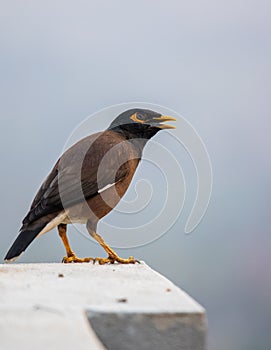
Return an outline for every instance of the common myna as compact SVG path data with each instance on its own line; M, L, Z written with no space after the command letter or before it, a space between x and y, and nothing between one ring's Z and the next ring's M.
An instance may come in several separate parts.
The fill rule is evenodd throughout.
M105 131L88 136L82 139L66 151L59 159L37 193L29 211L24 220L18 236L5 257L5 261L13 261L23 252L35 238L49 231L57 226L59 234L64 244L66 251L66 255L63 259L64 263L97 261L101 264L118 262L126 264L138 261L131 257L124 259L119 257L114 250L110 248L96 231L98 221L113 209L127 190L142 156L142 152L148 140L152 138L160 129L169 129L174 127L163 123L167 121L175 121L176 119L168 116L164 116L151 110L141 109L130 109L120 114ZM78 258L70 247L66 233L67 225L73 222L86 224L89 233L104 249L108 253L108 258Z

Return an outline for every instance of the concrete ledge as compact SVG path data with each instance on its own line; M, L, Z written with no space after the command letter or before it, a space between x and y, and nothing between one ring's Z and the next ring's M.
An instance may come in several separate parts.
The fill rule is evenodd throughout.
M90 264L26 264L0 265L0 330L1 348L6 350L21 349L87 349L130 350L145 349L200 350L205 349L206 325L205 310L184 292L175 286L168 280L143 263L139 265L105 265L101 266Z

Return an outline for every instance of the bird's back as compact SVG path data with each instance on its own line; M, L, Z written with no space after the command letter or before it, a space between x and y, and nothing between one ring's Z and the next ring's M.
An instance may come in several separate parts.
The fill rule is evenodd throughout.
M47 215L54 213L56 214L63 209L74 205L97 194L100 189L125 177L130 168L126 162L131 159L140 159L141 155L135 147L121 135L113 131L108 130L103 132L94 134L86 137L75 144L64 153L58 160L50 173L41 186L32 203L29 211L23 221L23 227L29 226L37 220Z

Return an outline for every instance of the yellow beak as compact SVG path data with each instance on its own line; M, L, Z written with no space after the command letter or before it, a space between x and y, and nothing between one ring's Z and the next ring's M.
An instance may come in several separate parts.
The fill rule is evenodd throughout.
M162 117L154 118L152 119L156 121L159 123L159 127L159 128L164 129L174 129L177 127L173 126L172 126L168 124L160 124L161 123L169 121L176 121L177 119L173 117L169 116L160 116Z

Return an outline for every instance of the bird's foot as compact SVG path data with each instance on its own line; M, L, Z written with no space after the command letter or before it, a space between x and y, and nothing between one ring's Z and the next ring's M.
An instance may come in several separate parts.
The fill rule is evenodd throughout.
M78 258L74 253L73 255L67 256L65 256L62 260L63 263L87 263L95 259L91 258L93 257L82 258Z
M127 259L125 259L120 257L116 254L117 255L110 255L106 258L102 258L98 257L93 259L93 263L94 265L96 261L97 262L101 265L108 264L113 264L116 262L122 264L131 264L140 263L140 261L135 259L133 256L131 256Z

